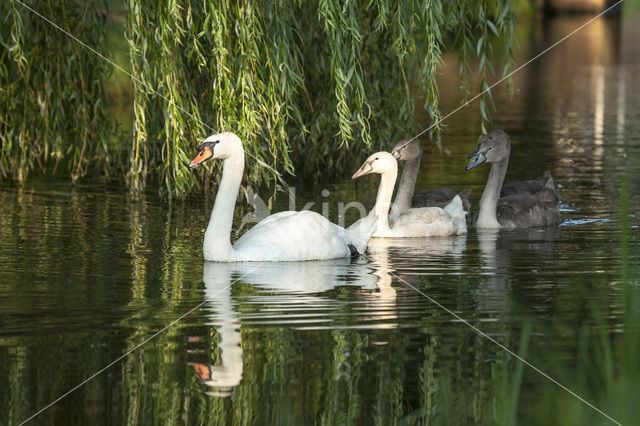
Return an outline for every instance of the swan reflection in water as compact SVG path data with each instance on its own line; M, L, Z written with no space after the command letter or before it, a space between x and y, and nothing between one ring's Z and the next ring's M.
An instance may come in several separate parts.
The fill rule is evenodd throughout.
M343 259L299 262L229 263L205 262L203 274L207 302L209 325L215 326L219 335L220 364L191 363L200 382L213 389L208 394L214 396L229 396L235 387L240 384L243 374L243 359L241 323L245 321L283 325L305 330L336 328L393 329L398 327L398 315L396 303L396 290L392 284L395 274L404 282L417 285L419 276L411 273L412 269L424 270L419 263L437 263L450 268L462 270L461 258L466 246L466 235L454 237L395 239L371 239L366 256L354 261ZM251 304L259 307L259 312L240 313L235 309L237 302L232 295L232 286L251 284L251 294L241 296L243 304ZM355 299L347 302L333 298L328 292L341 286L353 286ZM343 309L346 303L356 309L349 309L349 318L348 325L338 321L335 312ZM396 273L396 260L409 274Z
M324 315L329 310L338 310L345 303L333 300L329 295L321 294L340 286L357 286L358 301L349 303L358 303L358 320L366 322L365 328L394 328L398 325L392 321L397 318L395 303L396 291L392 286L391 267L388 254L388 244L380 242L368 253L367 258L354 261L343 259L298 262L230 263L205 262L203 273L207 303L209 324L216 327L219 335L220 365L191 363L200 382L214 389L207 393L212 396L229 396L235 386L239 385L242 379L243 371L241 320L250 320L291 325L299 329L318 329L318 323L331 323L334 316ZM260 312L241 315L235 308L236 302L232 294L232 285L250 284L255 291L243 301L260 306ZM284 303L290 305L285 309L291 313L285 316L279 313ZM298 309L305 310L305 314L296 313ZM333 326L343 328L342 324Z
M483 276L483 284L477 295L478 310L497 314L504 313L507 308L507 280L516 261L531 259L531 254L546 258L553 258L553 253L555 249L555 241L559 238L560 230L557 226L535 229L507 231L500 232L496 229L479 230L477 234L480 256L481 275ZM537 273L538 269L533 269L531 273Z

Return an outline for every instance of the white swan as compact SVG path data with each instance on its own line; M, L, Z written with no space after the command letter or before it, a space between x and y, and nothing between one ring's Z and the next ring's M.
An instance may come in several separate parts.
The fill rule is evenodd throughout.
M381 175L381 179L375 205L372 211L377 218L377 229L373 236L387 238L391 237L406 238L457 235L467 233L465 213L462 207L462 202L459 196L455 196L451 202L443 208L435 207L411 208L397 214L392 214L389 218L389 212L394 187L397 176L397 162L392 154L383 151L371 155L357 172L353 175L352 179L371 173L377 173Z
M217 158L224 160L222 177L208 226L205 233L203 251L205 260L222 262L251 261L295 261L328 259L352 256L363 253L375 228L376 221L373 215L367 216L346 229L334 224L319 214L311 211L287 211L274 214L262 220L240 237L232 247L230 240L234 208L244 169L244 150L240 138L230 131L209 136L198 148L199 153L188 167L192 168L210 159Z
M501 196L501 191L508 166L511 145L507 134L501 130L494 130L484 135L474 151L468 156L471 160L466 168L467 171L481 164L487 162L492 164L488 179L480 201L480 207L476 227L487 229L511 229L558 225L562 220L558 207L559 199L555 191L544 185L540 185L539 189L532 193L526 188L514 189L513 195ZM553 187L552 179L549 185Z

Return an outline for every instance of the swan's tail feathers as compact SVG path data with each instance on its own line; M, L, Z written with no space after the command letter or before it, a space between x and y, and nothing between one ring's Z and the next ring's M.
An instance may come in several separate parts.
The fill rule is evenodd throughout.
M454 224L455 230L454 234L463 234L467 232L466 225L466 213L463 207L463 203L461 197L457 194L445 207L444 205L444 209L452 217Z
M470 212L471 202L471 190L469 189L465 189L457 194L461 199L463 208L467 214Z
M544 181L544 185L549 189L557 193L557 187L553 178L549 170L547 170L543 173L542 180Z
M461 195L456 195L448 204L444 206L444 210L448 212L450 215L454 216L459 215L461 211L463 215L464 213L462 200L460 196Z
M361 254L365 252L367 247L368 241L375 232L377 227L377 216L371 212L366 216L357 221L345 230L348 241L348 244L353 245L357 251L357 252Z

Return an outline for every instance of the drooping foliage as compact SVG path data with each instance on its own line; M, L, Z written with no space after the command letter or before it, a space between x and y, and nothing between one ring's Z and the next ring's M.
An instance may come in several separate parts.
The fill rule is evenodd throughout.
M2 123L3 146L0 170L4 176L24 177L42 158L68 162L65 169L77 177L86 173L89 160L106 170L117 153L120 167L135 193L150 179L158 179L168 195L184 196L202 179L185 168L199 140L209 133L225 130L237 132L246 142L249 181L258 183L294 173L309 175L338 171L355 156L379 148L386 148L397 139L412 136L423 129L416 124L423 108L429 113L436 136L441 128L437 76L444 49L455 48L459 52L463 82L471 75L471 60L478 57L481 88L485 88L495 41L506 47L505 71L511 66L515 36L516 0L340 1L192 1L146 2L127 0L124 24L134 91L134 133L129 141L111 137L113 120L104 112L104 82L109 65L12 0L0 7L8 17L2 24ZM55 9L50 1L32 4L55 22L64 22L69 31L90 45L104 49L103 21L108 10L103 3L67 1ZM37 119L31 116L45 97L48 103ZM481 123L488 119L483 97ZM48 51L37 41L46 37ZM22 148L28 140L35 148ZM50 75L58 84L48 82ZM470 93L467 85L461 93Z
M22 182L33 168L52 173L61 168L75 180L93 169L108 171L117 147L110 145L115 122L106 109L104 82L111 69L109 64L89 51L47 22L37 17L14 0L0 2L0 42L2 46L0 53L0 178L13 177ZM62 28L92 46L104 46L104 34L105 8L100 9L91 2L46 0L31 3Z

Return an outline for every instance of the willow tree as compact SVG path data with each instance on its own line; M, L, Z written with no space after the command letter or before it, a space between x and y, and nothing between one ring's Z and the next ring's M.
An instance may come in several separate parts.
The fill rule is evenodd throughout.
M54 174L60 168L75 180L93 170L109 171L109 164L115 162L119 148L112 143L115 121L111 118L105 106L104 82L111 69L108 64L47 22L33 15L15 0L0 1L0 42L3 46L0 55L0 178L15 178L22 182L34 168ZM103 46L105 39L104 23L107 10L104 5L95 5L91 2L46 0L31 3L43 14L91 46Z
M416 114L421 108L429 112L436 134L441 130L437 73L444 49L457 49L461 58L460 74L465 82L471 74L470 59L479 57L479 74L484 88L494 42L506 45L506 70L512 62L512 46L515 35L516 0L412 0L400 2L392 0L345 1L330 0L300 1L240 1L180 0L165 2L126 1L125 29L134 91L134 127L131 142L115 142L116 151L129 160L123 169L134 192L141 190L150 179L159 181L169 196L184 196L202 180L185 168L198 141L211 132L234 130L246 142L248 178L253 183L267 182L296 172L306 175L338 170L354 155L383 147L400 138L417 134ZM37 38L56 31L11 1L2 6L10 17L2 23L3 43L7 46L0 63L14 75L27 63L57 77L78 74L64 66L63 55L94 62L92 75L86 74L86 86L75 84L50 90L48 97L57 102L56 113L69 110L62 93L68 93L76 99L91 96L97 106L104 97L102 87L106 65L58 33L55 41L68 50L56 50L60 57L55 63L40 61L38 53L24 47L37 45ZM27 139L23 135L66 134L65 123L44 118L35 125L29 124L24 112L36 107L41 89L21 83L10 93L2 89L2 136L12 147ZM82 146L87 146L106 159L109 155L108 137L99 134L108 120L99 109L85 121L96 127L78 126L79 114L71 128L78 136L68 139L71 151L58 150L56 158L84 161ZM101 47L101 25L73 28L60 10L80 8L81 1L67 0L57 11L47 6L52 2L36 3L41 12L67 25L89 44ZM3 174L12 174L20 157L14 148L2 151ZM100 16L100 6L90 2L85 6L89 16ZM424 105L416 105L416 92L424 93ZM67 167L75 176L84 169ZM15 132L24 126L39 130ZM22 114L7 119L16 110ZM28 32L22 22L30 22ZM24 100L13 100L16 93Z
M234 130L247 142L251 181L273 178L276 171L293 172L295 164L303 173L339 169L348 154L370 150L416 133L414 92L417 87L424 90L426 108L438 132L440 124L439 96L436 79L444 48L458 45L462 61L460 75L467 77L471 57L478 55L483 86L495 37L507 40L507 70L510 63L516 13L514 0L478 1L349 1L323 0L308 2L275 1L211 2L188 1L161 3L143 7L139 0L128 0L127 31L134 75L142 82L135 90L136 124L130 173L135 183L144 178L144 171L158 170L170 192L182 194L194 185L194 177L182 166L193 155L195 143L206 133L223 130ZM163 93L164 98L157 97L152 91Z

